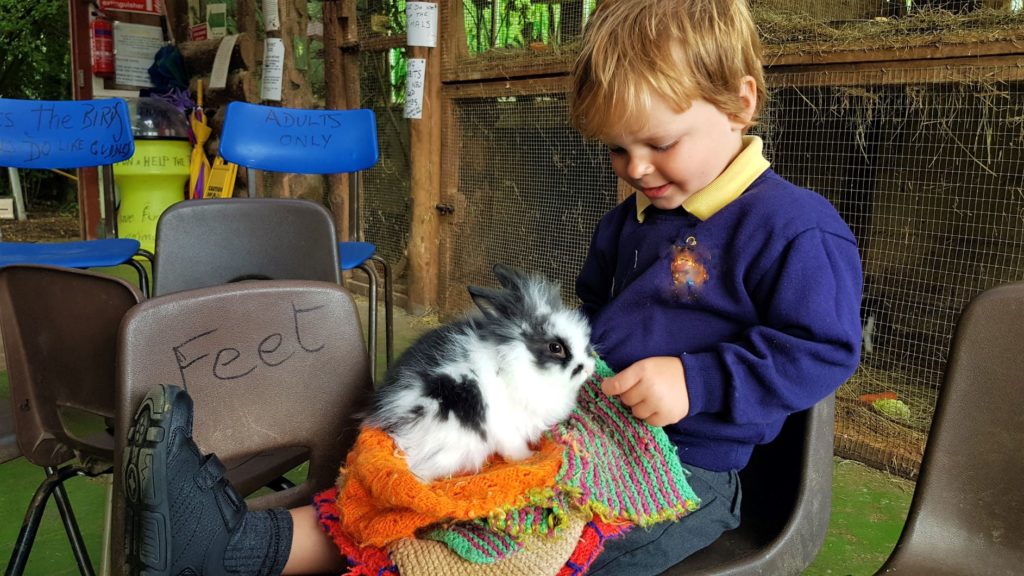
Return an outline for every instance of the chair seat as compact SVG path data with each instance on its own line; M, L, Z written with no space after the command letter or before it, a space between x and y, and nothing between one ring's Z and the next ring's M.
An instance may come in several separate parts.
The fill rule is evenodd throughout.
M17 264L37 264L77 268L117 266L130 260L140 247L139 240L125 238L97 239L96 240L44 243L0 242L0 267Z
M244 496L248 495L303 463L309 459L309 450L304 447L289 447L260 453L237 460L230 459L225 462L226 476L238 492Z
M376 248L374 244L366 242L361 242L351 241L349 242L339 242L338 246L340 265L341 270L346 271L354 269L371 258L375 255Z

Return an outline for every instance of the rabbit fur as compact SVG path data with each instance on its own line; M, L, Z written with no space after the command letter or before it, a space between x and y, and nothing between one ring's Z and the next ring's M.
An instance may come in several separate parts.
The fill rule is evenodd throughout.
M493 269L502 289L467 288L480 313L426 332L398 358L375 395L364 424L386 430L404 454L411 472L424 481L479 471L491 453L515 462L532 454L530 444L538 440L542 433L570 415L580 387L592 373L596 364L590 344L590 327L582 313L565 307L561 300L558 285L539 277L498 264Z

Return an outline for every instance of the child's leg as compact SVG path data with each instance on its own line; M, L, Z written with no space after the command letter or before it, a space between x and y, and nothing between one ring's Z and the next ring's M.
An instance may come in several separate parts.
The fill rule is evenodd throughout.
M710 545L724 532L739 526L741 494L737 472L713 472L685 465L692 473L688 479L694 491L702 501L700 508L677 522L664 522L647 529L636 527L620 538L607 541L603 551L592 564L589 574L593 576L640 576L660 574L693 553Z
M325 547L333 545L319 529L315 516L300 508L294 516L285 509L250 511L242 499L224 477L225 468L214 455L202 455L192 439L192 400L185 391L175 386L161 386L151 391L141 405L130 430L125 459L124 481L127 504L128 565L132 574L143 572L151 576L168 574L278 576L287 564L306 570L335 567L341 558L335 548L333 559L326 556ZM308 563L302 555L313 554L311 560L329 562L322 565ZM293 553L293 532L301 543Z
M345 562L337 547L320 527L317 518L315 509L312 505L290 510L293 526L293 532L291 552L284 568L284 574L310 574L339 573L345 568Z

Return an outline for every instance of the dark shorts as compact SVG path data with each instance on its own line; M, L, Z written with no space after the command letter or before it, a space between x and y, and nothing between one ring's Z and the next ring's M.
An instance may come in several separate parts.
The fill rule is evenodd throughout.
M683 464L691 473L687 480L702 502L700 508L678 521L657 524L647 529L635 527L622 537L606 542L604 550L593 563L588 574L595 576L643 576L659 574L690 555L714 542L722 533L738 526L740 518L741 489L737 471L714 472Z

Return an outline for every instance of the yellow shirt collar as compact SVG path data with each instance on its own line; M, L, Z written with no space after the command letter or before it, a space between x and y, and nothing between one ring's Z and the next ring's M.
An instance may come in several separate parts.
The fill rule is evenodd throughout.
M763 157L763 141L757 136L743 136L744 148L728 167L714 180L705 187L692 195L683 202L683 208L701 220L706 220L741 195L771 164ZM635 192L638 222L644 222L644 211L652 202L641 193Z

